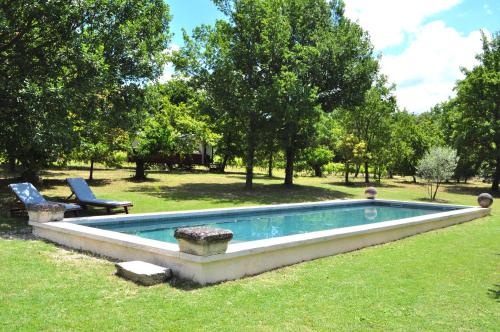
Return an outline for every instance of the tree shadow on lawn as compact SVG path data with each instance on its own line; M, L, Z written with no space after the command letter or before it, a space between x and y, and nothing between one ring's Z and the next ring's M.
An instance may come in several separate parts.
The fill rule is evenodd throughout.
M134 183L150 183L159 182L162 180L158 179L149 177L147 177L143 179L137 179L133 177L127 177L120 179L123 181Z
M461 185L457 184L450 184L445 186L444 190L449 193L465 195L471 195L476 196L482 193L488 193L492 194L493 197L500 198L500 193L496 193L492 192L490 187L479 187L476 185L472 184L468 185L462 184Z
M500 284L494 284L492 288L488 289L487 294L488 292L488 296L497 302L500 303Z
M419 201L430 203L438 203L447 204L450 202L447 200L437 198L434 200L429 199L431 198L425 197L421 197L416 199Z
M167 200L181 201L184 200L211 200L220 203L230 203L241 204L246 203L267 204L288 203L310 201L317 201L348 198L353 196L345 192L310 186L296 185L290 188L288 188L280 184L269 184L265 185L256 183L252 190L245 190L241 182L224 184L218 183L189 183L173 187L163 186L159 188L154 188L145 186L128 189L129 191L142 193Z
M383 188L395 188L399 186L397 186L393 184L381 182L371 182L367 183L363 182L350 182L347 184L343 181L335 181L333 182L328 182L327 184L334 186L342 186L354 188L362 188L371 186Z

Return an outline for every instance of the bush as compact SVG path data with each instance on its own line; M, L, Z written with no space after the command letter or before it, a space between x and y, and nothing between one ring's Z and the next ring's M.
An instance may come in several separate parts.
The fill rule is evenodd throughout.
M427 181L428 187L428 192L431 200L435 200L438 189L441 183L451 178L453 175L458 163L457 151L448 147L434 147L429 150L419 162L416 168L418 175Z

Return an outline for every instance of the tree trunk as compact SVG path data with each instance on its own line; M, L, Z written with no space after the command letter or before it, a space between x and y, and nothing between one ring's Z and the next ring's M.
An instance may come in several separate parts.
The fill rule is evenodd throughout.
M223 160L220 166L220 172L224 173L225 171L225 169L227 165L227 163L229 159L229 154L225 154L223 158Z
M315 174L315 176L318 177L322 177L322 170L321 166L316 165L313 167Z
M388 173L388 177L389 179L393 179L393 174L392 170L389 170Z
M292 186L293 184L293 170L294 162L295 152L292 147L287 147L286 152L286 162L285 175L285 179L284 184L287 186Z
M356 164L355 173L354 177L357 178L359 174L360 170L360 164Z
M365 183L369 183L369 170L368 172L369 167L368 167L369 165L367 161L364 163L365 173Z
M496 167L495 172L493 178L492 187L492 191L494 192L498 192L499 190L500 172L500 157L497 157L496 160Z
M434 201L437 194L438 188L439 190L439 185L441 184L437 183L436 184L435 190L432 196L432 200Z
M252 189L253 185L253 175L254 161L255 147L255 143L253 135L253 133L248 133L247 143L248 143L247 147L246 160L246 177L245 188L248 189Z
M345 184L348 184L349 182L349 165L347 162L345 165Z
M415 175L412 175L413 181L413 183L416 183L417 182L416 179Z
M15 172L16 168L16 158L11 156L9 156L8 161L8 168L10 172Z
M89 179L89 181L93 180L94 165L94 161L92 158L90 161Z
M22 179L35 185L40 183L41 181L38 171L30 168L26 168L22 173L21 175Z
M271 151L269 155L268 164L268 177L271 178L273 177L273 152Z
M141 159L136 159L136 163L135 174L134 178L138 180L142 180L146 178L145 171L145 161Z

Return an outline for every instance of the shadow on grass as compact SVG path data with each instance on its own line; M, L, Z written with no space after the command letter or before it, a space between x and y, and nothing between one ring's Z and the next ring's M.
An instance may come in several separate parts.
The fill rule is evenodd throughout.
M315 201L348 198L353 196L345 192L311 186L296 185L289 188L279 184L254 184L253 190L246 190L240 182L236 183L223 184L217 183L188 183L173 187L163 186L159 188L153 188L146 186L137 187L129 189L129 191L142 193L167 200L207 200L216 201L222 203L234 203L239 204L246 203L269 204L311 201Z
M347 184L343 181L336 181L332 182L328 182L327 184L335 186L344 186L354 188L362 188L370 186L373 186L383 188L394 188L398 186L392 184L380 182L371 182L367 183L363 182L352 182L352 181Z
M138 179L134 177L125 177L127 178L122 178L121 180L133 183L149 183L160 182L161 180L149 177L143 178L145 179Z
M419 201L431 203L449 203L449 201L447 200L437 198L434 200L429 199L431 198L425 197L420 197L422 198L417 198L418 202Z
M493 287L494 288L488 289L488 296L497 302L500 303L500 284L494 284Z
M478 187L473 184L469 185L462 184L462 185L457 184L455 185L447 185L444 190L449 193L465 195L472 195L476 196L482 193L488 193L492 194L492 196L496 198L500 198L500 193L496 193L492 192L490 187Z

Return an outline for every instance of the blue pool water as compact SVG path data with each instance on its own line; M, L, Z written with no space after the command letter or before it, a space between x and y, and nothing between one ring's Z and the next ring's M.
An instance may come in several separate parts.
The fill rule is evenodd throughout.
M228 229L232 231L234 235L232 242L252 241L303 233L326 230L406 218L452 210L458 208L443 206L423 206L408 204L398 204L375 202L357 204L328 206L313 206L297 208L286 208L278 210L227 214L198 217L166 217L162 219L146 219L138 221L126 221L97 222L86 226L140 236L144 238L173 243L177 242L173 236L175 229L181 227L204 226Z

